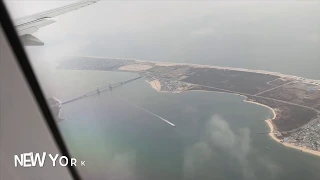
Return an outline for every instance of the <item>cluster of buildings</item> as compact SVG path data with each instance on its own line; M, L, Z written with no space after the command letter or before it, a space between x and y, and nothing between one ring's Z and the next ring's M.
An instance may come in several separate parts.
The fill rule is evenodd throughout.
M185 73L190 69L187 67L177 67L173 66L169 67L163 67L159 66L161 67L155 67L151 70L142 73L142 77L143 75L149 82L154 80L158 80L161 84L161 91L175 92L176 93L182 92L190 89L196 86L197 85L195 85L180 81L182 79L186 78Z
M306 147L313 150L320 151L320 116L319 116L306 125L290 135L290 136L283 140L286 142L302 147Z
M190 84L179 81L175 81L164 79L160 79L162 78L158 79L160 81L161 85L161 91L175 92L178 93L188 90L196 86L191 84Z

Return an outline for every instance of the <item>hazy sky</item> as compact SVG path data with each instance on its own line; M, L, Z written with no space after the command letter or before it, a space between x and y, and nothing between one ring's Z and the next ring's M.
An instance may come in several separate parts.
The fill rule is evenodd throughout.
M122 57L161 61L188 62L206 64L269 70L316 78L320 78L318 71L320 56L320 1L203 1L199 2L191 1L154 1L150 2L144 1L101 1L96 4L81 9L55 18L57 23L43 28L34 34L47 44L41 50L54 54L76 54L113 57ZM15 18L75 2L73 1L7 1L11 11ZM304 66L303 73L300 69Z

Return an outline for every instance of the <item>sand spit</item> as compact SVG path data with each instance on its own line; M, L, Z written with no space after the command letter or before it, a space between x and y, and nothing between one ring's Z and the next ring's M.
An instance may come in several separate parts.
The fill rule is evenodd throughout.
M151 87L157 91L158 92L162 91L161 90L161 85L160 81L156 79L157 80L149 81L151 82L147 81L151 86Z
M265 107L271 110L273 114L273 117L270 119L265 120L270 130L269 134L268 134L271 138L277 142L282 144L287 147L296 149L300 151L312 154L318 156L320 156L320 152L318 151L311 150L304 147L295 146L295 145L283 142L275 136L275 132L273 123L272 122L276 117L276 111L272 108L268 106L267 105L252 101L246 100L242 101L245 102L250 103ZM158 92L164 92L162 91L161 90L161 84L159 80L154 80L150 82L147 82ZM232 94L240 96L247 98L246 96L239 94L227 92L216 92L219 93L223 93ZM199 90L186 90L189 91L198 91L207 92L211 92L213 91Z
M197 68L212 68L219 69L240 71L256 73L273 75L278 76L284 78L290 78L298 80L301 80L302 78L303 77L300 77L292 75L283 74L279 72L275 72L262 70L255 70L243 68L238 68L219 66L204 65L189 63L182 63L164 62L154 61L140 60L132 58L119 58L107 57L87 56L73 56L76 57L82 57L95 58L106 59L111 58L109 59L128 60L133 60L137 62L148 63L153 63L158 66L169 66L182 65ZM303 78L303 80L304 82L309 83L320 83L320 80Z
M277 72L266 71L262 70L254 70L242 68L237 68L217 66L204 65L188 63L182 63L162 62L152 61L140 60L129 58L113 58L111 59L128 60L133 60L137 62L146 63L153 63L157 66L169 66L182 65L191 67L196 68L212 68L216 69L229 70L249 72L256 73L272 75L278 76L282 78L290 78L298 80L302 80L306 83L310 83L311 84L316 83L320 83L320 80L310 79L308 79L292 75L288 75ZM275 136L274 130L274 126L272 122L275 118L276 114L275 110L268 106L263 104L251 101L245 100L243 101L246 102L255 104L269 108L273 113L274 117L271 119L265 120L270 129L270 131L269 136L274 140L288 147L292 148L315 155L320 156L320 152L318 151L311 150L304 147L295 146L295 145L283 142ZM129 66L124 66L119 68L119 70L136 71L137 71L148 70L146 69L148 65L139 65L143 67L138 68L138 66L128 65ZM147 82L158 92L163 92L165 91L161 91L161 84L159 80L152 80L154 81ZM106 59L111 57L105 57L83 56L77 56L78 57L99 58ZM235 94L237 93L222 92L218 92L218 93L222 93ZM204 90L196 90L199 91L206 91ZM244 95L237 94L238 95L242 96Z
M128 71L144 71L149 69L153 67L149 65L131 64L133 65L128 65L120 67L119 70Z

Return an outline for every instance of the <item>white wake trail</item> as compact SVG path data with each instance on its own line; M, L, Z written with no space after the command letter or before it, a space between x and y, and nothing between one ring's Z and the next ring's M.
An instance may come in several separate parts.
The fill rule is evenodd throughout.
M176 125L167 120L163 118L158 115L155 114L144 108L137 105L126 100L125 99L126 102L132 105L137 108L142 110L156 117L157 117L167 123L174 127L176 126Z

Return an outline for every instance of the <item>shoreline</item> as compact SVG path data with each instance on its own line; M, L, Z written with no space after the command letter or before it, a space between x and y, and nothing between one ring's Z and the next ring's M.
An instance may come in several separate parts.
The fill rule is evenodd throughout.
M246 103L251 103L257 105L265 107L272 111L273 115L273 118L264 120L265 122L268 126L270 131L268 134L273 140L285 146L286 147L291 148L307 153L320 157L320 151L317 151L294 145L289 143L283 142L274 135L274 126L272 122L276 117L277 115L274 109L264 104L248 100L247 99L248 97L244 95L235 93L227 92L212 91L202 90L185 90L187 91L183 91L180 93L185 92L192 91L209 92L222 93L231 94L244 97L245 99L242 101ZM155 79L157 80L149 81L145 81L152 85L150 86L158 92L170 93L174 93L173 92L167 91L161 91L161 84L159 80ZM158 89L157 83L159 83L160 85L160 89Z
M320 151L317 151L309 149L305 147L296 146L296 145L284 142L280 142L282 141L276 137L274 133L274 129L275 129L273 124L272 121L273 120L275 119L277 114L276 113L274 109L268 106L267 105L252 101L244 100L244 102L252 103L258 105L266 107L270 109L273 113L273 117L270 119L266 119L265 121L267 124L270 130L270 132L268 134L273 140L287 147L302 151L303 152L318 156L320 157Z
M303 81L307 83L313 84L315 82L320 83L320 79L316 79L306 78L300 77L295 75L285 74L278 72L269 71L265 70L256 70L244 68L231 67L221 66L208 65L189 63L167 62L163 61L154 61L142 60L131 58L115 58L109 57L89 56L80 56L82 55L76 56L72 55L70 56L77 57L97 58L103 59L108 58L109 58L121 60L132 60L137 62L152 63L153 63L158 66L168 66L183 65L191 67L206 68L210 68L226 70L231 70L238 71L255 73L272 75L281 77L282 78L292 78L296 80L300 80L303 78Z
M270 75L278 76L280 78L290 78L296 80L302 81L303 83L308 84L320 83L320 79L314 79L304 78L297 76L293 75L283 74L279 72L275 72L262 70L257 70L242 68L226 67L220 66L206 65L190 63L183 63L165 62L153 61L141 60L130 58L113 58L111 59L126 60L130 60L138 62L147 63L154 63L155 66L169 66L182 65L190 67L199 68L208 68L224 70L229 70L247 72ZM161 91L161 83L156 79L152 81L147 81L152 87L154 89L158 92L163 92L178 93L190 91L199 91L212 92L225 93L237 95L245 97L244 103L245 102L251 103L269 108L273 112L274 118L265 120L270 130L269 135L272 139L279 143L283 144L284 146L292 148L318 156L320 156L320 151L313 150L280 141L273 133L274 129L274 125L272 124L272 120L276 119L276 113L274 109L264 104L252 101L249 101L247 96L231 92L207 91L209 90L186 90L177 92L167 91ZM101 59L110 58L112 57L84 56L79 56L73 56L76 57L99 58ZM133 65L136 73L142 70ZM125 67L130 69L132 65L130 65L127 67Z
M156 79L152 81L147 81L151 86L151 87L157 91L158 92L162 91L161 90L161 84L159 80Z
M176 94L184 92L185 91L176 91L178 92L170 91L165 91L161 90L161 84L159 80L156 79L152 81L145 80L145 82L146 82L155 90L159 93L171 93Z

